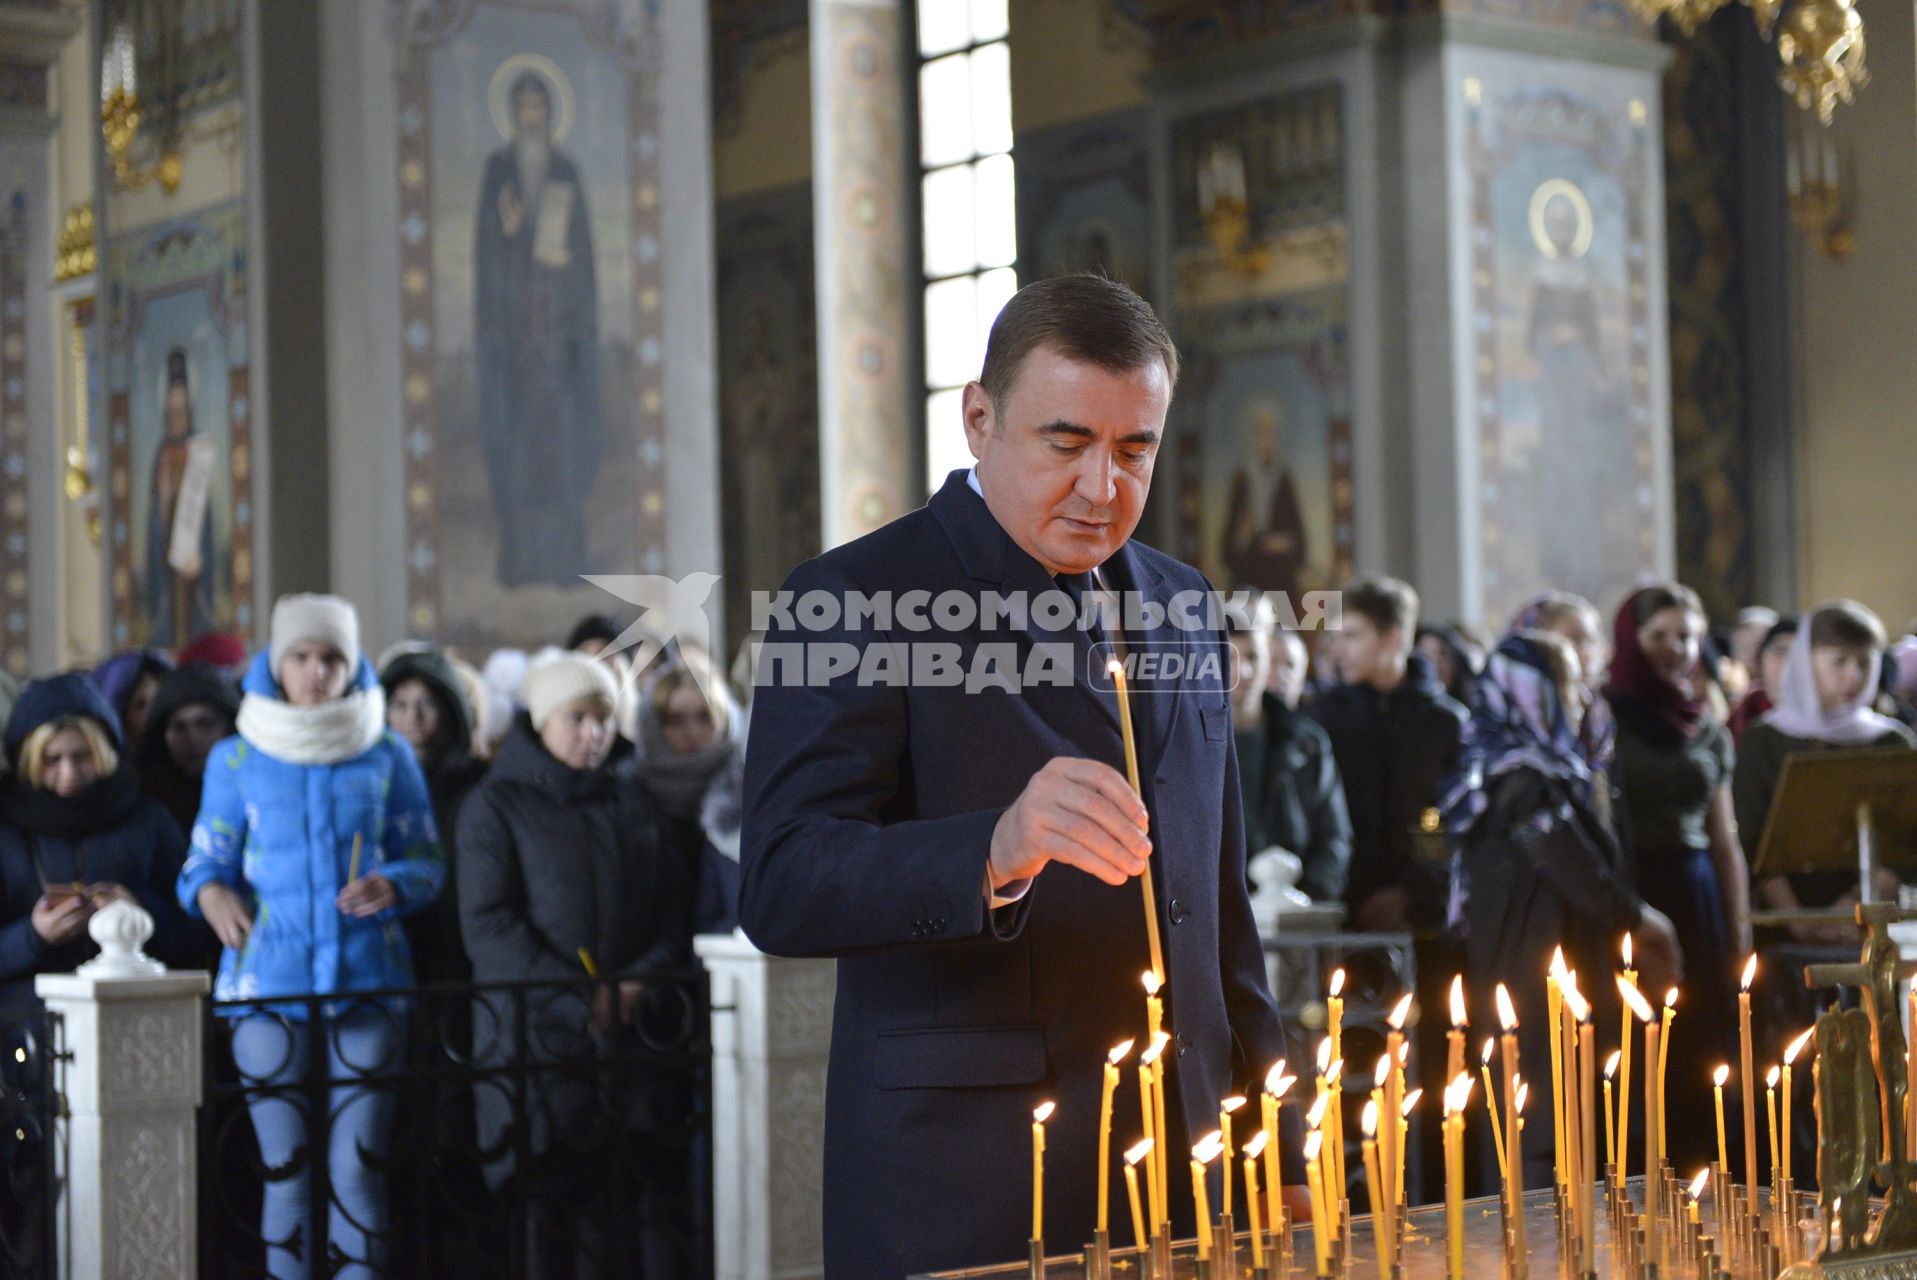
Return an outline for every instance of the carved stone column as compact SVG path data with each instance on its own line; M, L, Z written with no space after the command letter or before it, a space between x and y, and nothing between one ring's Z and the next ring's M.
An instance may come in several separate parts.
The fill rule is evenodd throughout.
M832 961L779 959L763 955L740 935L700 935L693 946L711 975L712 1016L715 1275L721 1280L812 1280L823 1275L822 1214L825 1077L835 995L836 967Z
M67 1058L59 1075L67 1109L65 1209L59 1216L61 1254L68 1259L70 1280L111 1280L133 1276L190 1280L198 1272L196 1114L202 1098L202 998L209 989L209 975L199 972L41 975L35 990L62 1020Z

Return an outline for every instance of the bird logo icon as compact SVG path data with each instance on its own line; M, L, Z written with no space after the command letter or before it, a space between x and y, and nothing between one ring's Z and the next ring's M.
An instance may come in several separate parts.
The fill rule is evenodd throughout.
M701 570L677 579L661 575L581 575L585 580L639 609L639 614L598 656L603 661L618 653L631 652L626 680L636 680L662 652L670 659L690 649L705 657L712 657L712 624L705 607L721 577ZM711 663L697 661L685 664L708 698L713 693L705 684L714 678Z

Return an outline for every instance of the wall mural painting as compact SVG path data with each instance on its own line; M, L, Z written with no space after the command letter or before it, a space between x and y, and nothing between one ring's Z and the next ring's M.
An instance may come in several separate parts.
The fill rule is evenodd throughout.
M1172 128L1173 218L1171 254L1173 330L1185 362L1174 410L1174 510L1157 512L1159 536L1224 587L1301 592L1332 586L1351 575L1353 559L1351 380L1348 353L1349 268L1341 88L1324 85L1188 117Z
M733 198L717 208L717 292L722 491L734 499L723 504L725 606L733 648L750 625L750 592L775 590L793 568L820 551L819 467L816 324L810 187L801 186Z
M1521 84L1500 90L1474 77L1464 84L1471 171L1471 231L1485 617L1506 618L1530 595L1545 587L1574 591L1606 608L1656 564L1647 243L1649 167L1657 161L1645 104L1621 89L1612 100L1597 100L1563 88Z
M416 634L472 648L553 641L577 614L605 608L609 598L580 575L663 569L662 306L656 2L649 0L393 0L388 13L396 50L402 390L405 412L408 626Z
M104 388L109 457L112 644L176 647L213 628L252 634L254 546L251 492L252 463L244 203L237 200L190 216L128 232L109 241L104 256Z
M1028 280L1079 271L1098 271L1122 281L1145 297L1152 297L1149 168L1144 111L1130 111L1017 136L1017 201L1021 278Z

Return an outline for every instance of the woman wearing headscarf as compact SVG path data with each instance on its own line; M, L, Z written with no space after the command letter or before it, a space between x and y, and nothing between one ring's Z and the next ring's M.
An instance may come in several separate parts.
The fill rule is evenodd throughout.
M1639 894L1671 919L1684 946L1683 1017L1690 1033L1674 1038L1669 1075L1672 1113L1709 1105L1708 1073L1729 1052L1738 976L1750 946L1748 875L1732 811L1730 783L1735 751L1700 660L1705 615L1694 591L1668 582L1637 590L1621 604L1613 625L1613 658L1605 693L1617 724L1614 776ZM1710 1158L1687 1134L1676 1141L1678 1157ZM1663 991L1646 986L1647 999L1659 1004Z
M1628 859L1603 815L1595 793L1600 781L1579 735L1584 699L1578 662L1570 644L1552 632L1522 631L1503 639L1477 680L1458 771L1446 785L1443 811L1447 832L1457 852L1453 891L1456 916L1467 931L1467 961L1477 1009L1489 1009L1496 984L1506 984L1520 1008L1543 1007L1544 981L1555 948L1562 947L1566 966L1584 975L1579 988L1592 1001L1612 1005L1616 996L1606 990L1615 941L1628 930L1640 939L1638 962L1648 979L1673 982L1683 963L1676 932L1665 915L1642 901L1632 886ZM1526 1163L1548 1178L1551 1136L1547 1126L1534 1126L1525 1145ZM1528 1018L1519 1023L1523 1047L1537 1063L1549 1055L1548 1031L1542 1019Z
M1872 709L1884 640L1883 626L1874 613L1857 602L1842 600L1822 605L1807 617L1785 662L1774 708L1745 733L1733 782L1737 817L1753 856L1759 848L1786 757L1798 752L1917 746L1917 738L1908 727ZM1839 872L1765 877L1756 888L1766 907L1782 910L1855 904L1859 886L1856 874ZM1854 943L1855 927L1841 923L1795 926L1791 931L1801 942ZM1896 894L1896 876L1880 869L1877 890L1886 897Z
M148 648L123 651L107 659L92 671L91 678L117 717L126 741L132 744L139 744L144 734L149 707L161 677L176 665L163 649Z
M685 862L694 888L692 932L728 932L736 926L739 882L737 809L727 807L723 792L708 816L707 801L714 786L743 764L743 719L726 684L702 657L688 653L653 673L641 691L637 718L638 774L661 803L671 841Z
M362 1279L383 1273L388 1229L382 1161L390 1140L394 1098L355 1081L393 1071L404 1049L406 998L354 999L352 993L409 987L415 976L401 919L429 905L442 886L443 864L429 795L412 751L386 728L384 695L359 647L358 617L349 603L335 596L291 595L275 603L267 648L248 666L236 735L218 744L208 762L202 804L177 892L183 906L207 920L224 946L215 998L238 1001L321 995L326 1002L238 1005L216 1010L233 1022L232 1047L265 1165L286 1172L266 1183L262 1216L268 1272L278 1280L324 1274ZM327 1159L331 1206L324 1238L311 1213L311 1160L296 1159L308 1144L307 1085L325 1081L331 1118Z
M134 758L144 792L164 805L183 831L192 831L199 810L206 761L214 746L233 732L241 700L237 683L217 668L188 664L166 674L159 682Z
M529 1192L529 1275L545 1279L599 1274L608 1248L605 1227L626 1218L625 1206L608 1204L609 1116L588 1071L598 1043L635 1036L648 977L679 964L686 949L689 887L682 858L668 847L659 802L640 780L615 724L616 684L606 663L573 653L553 653L528 666L524 689L525 713L515 718L486 777L461 812L458 836L460 916L476 980L483 984L532 981L555 984L524 993L481 992L475 1006L475 1060L483 1067L515 1064L531 1070L523 1118L500 1089L480 1090L476 1117L486 1176L496 1188L517 1177ZM662 1110L656 1080L643 1080L624 1098L623 1119L643 1149L646 1133L685 1114L684 1104ZM573 985L601 975L606 981L578 1000ZM638 1217L649 1228L662 1221L656 1199ZM660 1191L666 1162L662 1152L647 1194ZM648 1237L649 1249L663 1250L664 1240ZM532 1167L519 1162L522 1142Z
M434 903L407 919L416 972L422 983L468 980L472 971L460 938L456 879L457 859L452 843L459 809L485 772L485 763L473 756L474 723L464 685L448 657L433 649L401 652L387 661L379 676L385 692L389 727L412 748L427 783L447 865L447 879Z

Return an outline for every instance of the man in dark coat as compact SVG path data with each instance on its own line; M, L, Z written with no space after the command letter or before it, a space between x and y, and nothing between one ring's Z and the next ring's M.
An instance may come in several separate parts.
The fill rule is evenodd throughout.
M1150 963L1138 875L1152 875L1167 975L1167 1120L1174 1173L1199 1137L1215 1128L1218 1100L1259 1080L1286 1052L1246 894L1242 816L1223 675L1228 657L1219 619L1181 630L1172 615L1126 617L1115 634L1140 673L1151 655L1179 646L1205 669L1132 689L1143 800L1126 785L1117 701L1103 672L1111 651L1043 610L1094 583L1164 609L1180 591L1202 600L1201 574L1129 539L1145 500L1176 373L1176 352L1150 308L1122 285L1094 276L1063 276L1026 286L996 319L980 379L964 390L964 425L977 468L951 474L927 506L801 566L785 583L792 600L855 602L853 592L899 602L894 620L869 625L844 613L820 630L810 609L772 610L748 742L741 925L769 953L839 958L827 1102L824 1215L826 1274L837 1280L893 1280L918 1271L1021 1260L1030 1232L1031 1111L1053 1100L1045 1236L1062 1252L1091 1237L1102 1063L1117 1043L1147 1038L1141 975ZM1142 1133L1135 1090L1115 1112L1113 1160ZM1175 1230L1192 1234L1189 1177L1176 1176ZM1028 616L993 616L993 600L1028 601ZM862 670L812 679L848 658Z

